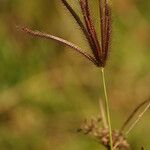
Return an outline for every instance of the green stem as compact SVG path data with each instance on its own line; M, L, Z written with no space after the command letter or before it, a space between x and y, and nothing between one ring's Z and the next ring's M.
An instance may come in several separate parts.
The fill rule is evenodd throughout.
M111 121L110 116L110 112L108 98L107 90L106 85L105 73L104 68L101 68L102 77L103 85L105 99L106 109L107 118L109 131L110 146L110 150L113 150L113 146L112 133Z

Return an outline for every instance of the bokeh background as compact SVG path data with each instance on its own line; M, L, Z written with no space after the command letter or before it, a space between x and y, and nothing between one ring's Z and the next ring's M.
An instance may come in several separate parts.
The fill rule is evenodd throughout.
M62 37L75 43L88 50L86 41L79 28L63 6L59 0L32 0L28 1L20 0L0 0L0 150L64 150L98 150L103 148L99 143L90 137L81 134L76 132L85 118L97 117L99 114L98 98L103 98L100 70L70 49L62 46L52 41L43 40L31 37L17 31L16 25L26 26L53 34ZM111 113L113 128L119 128L133 109L141 102L150 97L150 4L150 0L113 0L113 26L112 47L107 65L106 72L109 96L111 105ZM139 150L142 145L146 150L150 149L150 123L149 119L150 115L148 111L144 116L141 121L128 136L128 140L131 145L133 150ZM97 1L89 1L97 30L99 31L99 19L98 14ZM79 14L80 10L78 5L78 1L68 0Z

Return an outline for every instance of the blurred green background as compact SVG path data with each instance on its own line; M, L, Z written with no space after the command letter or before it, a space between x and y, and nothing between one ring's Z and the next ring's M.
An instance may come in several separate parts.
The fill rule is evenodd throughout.
M0 150L48 150L52 149L57 150L96 150L103 149L100 144L90 137L86 136L76 132L84 119L99 115L99 110L98 101L99 97L103 98L101 82L100 70L70 49L66 48L54 42L39 39L31 37L17 31L16 25L21 25L26 26L53 34L74 42L84 48L88 49L86 41L79 28L63 6L59 0L32 0L28 1L20 0L0 0ZM107 78L108 90L110 99L113 128L119 128L133 109L141 102L150 97L150 4L150 0L128 0L124 1L120 0L113 0L113 25L112 48L108 62L106 74ZM133 130L128 137L129 142L132 146L132 150L140 150L140 146L144 146L146 150L150 149L150 129L149 112L147 112L139 124ZM98 32L99 30L99 19L98 14L97 1L90 1L91 9ZM68 0L79 14L80 11L77 0Z

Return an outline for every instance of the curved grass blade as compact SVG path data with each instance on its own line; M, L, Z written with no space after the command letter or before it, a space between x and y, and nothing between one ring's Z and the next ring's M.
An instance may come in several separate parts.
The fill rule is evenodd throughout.
M129 123L137 112L139 111L139 109L147 103L150 102L150 99L148 99L146 100L140 104L135 108L136 109L132 111L134 112L132 112L124 123L120 130L120 132L124 131L124 130Z

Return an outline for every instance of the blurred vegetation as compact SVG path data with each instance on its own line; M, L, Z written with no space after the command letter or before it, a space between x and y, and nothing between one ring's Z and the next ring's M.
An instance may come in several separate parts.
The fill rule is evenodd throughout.
M94 150L103 149L100 144L90 138L77 133L76 130L84 119L93 116L98 116L99 112L98 101L99 96L102 97L100 71L94 66L80 57L70 49L65 48L54 42L50 41L36 39L18 32L15 25L20 25L27 26L56 35L75 42L83 47L87 48L86 41L73 20L62 5L60 0L33 0L29 1L17 0L0 0L0 150L48 150L52 149L59 150ZM127 1L114 0L113 9L113 29L112 48L107 68L107 78L113 123L114 128L119 128L132 110L141 102L150 96L150 16L150 0L125 0ZM138 150L142 145L147 150L150 148L149 140L150 136L150 130L149 111L128 137L133 150ZM96 26L99 30L97 12L98 14L97 2L91 4ZM68 0L79 13L81 13L76 1Z

